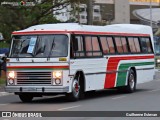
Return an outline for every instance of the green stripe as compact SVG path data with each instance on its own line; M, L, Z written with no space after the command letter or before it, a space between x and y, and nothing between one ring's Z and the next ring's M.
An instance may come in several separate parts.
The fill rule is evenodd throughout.
M126 82L127 73L126 69L127 71L130 67L135 66L143 66L150 65L154 65L154 62L142 62L138 63L132 63L120 64L119 69L118 67L118 71L125 70L124 72L120 72L118 73L116 86L118 87L119 86L124 86Z

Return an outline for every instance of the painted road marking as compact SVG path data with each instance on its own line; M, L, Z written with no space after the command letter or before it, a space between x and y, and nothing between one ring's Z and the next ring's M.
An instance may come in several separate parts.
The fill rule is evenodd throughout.
M74 106L63 108L58 109L59 111L64 110L75 108L82 106L80 105L76 105L78 106Z
M153 92L160 91L160 89L157 89L148 91L149 92Z
M0 96L13 95L13 93L4 92L0 92Z
M9 105L7 104L0 104L0 106Z
M120 97L116 97L112 98L113 100L120 99L125 97L127 96L118 96Z

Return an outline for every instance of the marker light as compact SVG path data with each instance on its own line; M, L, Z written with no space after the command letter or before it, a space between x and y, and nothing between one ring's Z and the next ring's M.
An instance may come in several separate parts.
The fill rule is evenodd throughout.
M55 84L57 84L57 85L61 84L61 79L57 78L55 80Z
M8 83L11 85L14 84L14 80L13 79L9 79Z
M8 77L14 79L15 77L15 72L14 71L10 71L8 74Z

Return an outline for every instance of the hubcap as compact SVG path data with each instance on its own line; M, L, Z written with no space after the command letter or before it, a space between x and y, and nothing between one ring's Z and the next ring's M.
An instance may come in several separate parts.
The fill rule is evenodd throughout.
M76 96L80 95L79 94L80 86L78 80L75 79L73 82L73 87L72 85L73 89L73 94Z
M130 74L129 83L131 89L133 90L134 88L135 83L134 79L134 75L132 74Z

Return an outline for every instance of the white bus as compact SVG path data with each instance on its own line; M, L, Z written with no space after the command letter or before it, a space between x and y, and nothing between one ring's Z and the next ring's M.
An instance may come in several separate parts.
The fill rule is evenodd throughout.
M15 93L24 102L30 102L34 97L55 94L66 94L67 98L74 101L83 97L85 92L114 88L122 89L126 92L134 92L136 89L136 84L148 81L153 80L154 70L154 64L153 39L152 30L149 26L125 24L119 24L104 26L93 26L81 25L74 23L64 23L60 24L48 24L32 26L24 30L12 32L12 41L9 56L7 62L7 82L6 91Z

